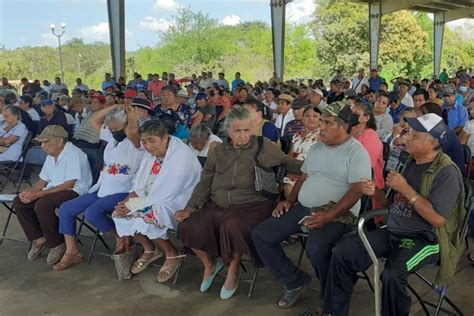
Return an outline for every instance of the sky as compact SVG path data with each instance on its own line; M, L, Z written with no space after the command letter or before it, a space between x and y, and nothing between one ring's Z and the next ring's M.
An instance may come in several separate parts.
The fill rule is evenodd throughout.
M51 35L50 24L56 24L56 31L60 31L60 23L66 23L65 33L61 40L66 41L72 38L81 38L87 43L98 41L109 42L109 35L106 0L0 0L0 46L9 49L26 46L57 46L57 38ZM159 39L157 32L167 28L180 7L188 7L192 10L207 13L224 25L236 25L243 22L259 20L270 24L270 0L125 0L126 51L132 51L149 46L155 46ZM313 0L295 0L287 5L287 23L303 23L310 20L316 6ZM464 20L448 24L454 26L464 23Z

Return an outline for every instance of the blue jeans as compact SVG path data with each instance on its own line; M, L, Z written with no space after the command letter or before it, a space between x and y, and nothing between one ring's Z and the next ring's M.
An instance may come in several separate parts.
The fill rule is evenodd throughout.
M95 193L89 193L63 203L60 207L59 217L60 221L59 230L61 234L68 235L76 235L76 217L83 212L85 212L85 220L95 226L102 233L106 233L115 228L114 223L112 219L107 216L112 213L116 205L127 197L129 193L118 193L99 198L96 191Z

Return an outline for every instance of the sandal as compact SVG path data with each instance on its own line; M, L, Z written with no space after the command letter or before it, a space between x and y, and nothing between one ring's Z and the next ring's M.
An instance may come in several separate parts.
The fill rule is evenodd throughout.
M163 283L169 281L177 272L183 261L186 256L187 255L185 255L181 253L179 255L171 257L166 257L166 259L180 259L177 261L179 262L174 265L168 265L165 263L161 268L157 276L156 281L159 283ZM160 274L164 274L164 277L160 277Z
M53 270L56 271L60 271L68 268L78 263L82 262L83 258L83 255L79 252L80 253L72 254L64 254L60 261L61 262L59 262L53 266Z
M155 250L153 251L149 251L145 250L143 254L153 254L153 256L147 259L140 258L135 261L132 266L131 271L133 274L137 274L141 272L147 268L151 263L159 259L164 255L163 251L159 248L155 248Z

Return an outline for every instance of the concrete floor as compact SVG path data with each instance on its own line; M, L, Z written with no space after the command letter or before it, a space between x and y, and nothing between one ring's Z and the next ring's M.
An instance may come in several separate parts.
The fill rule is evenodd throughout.
M237 294L230 301L222 301L217 298L224 279L217 278L209 293L202 294L198 291L202 271L196 257L188 257L177 284L158 284L154 280L159 268L151 267L129 281L120 281L116 280L113 262L106 256L94 256L90 265L83 263L65 271L55 272L46 264L46 250L41 258L29 263L26 258L27 244L6 240L0 248L0 315L49 315L195 315L297 315L308 308L314 310L319 306L318 293L307 289L295 307L286 311L279 310L274 304L282 292L282 287L274 281L267 269L261 269L252 299L246 297L250 284L241 281ZM467 315L474 315L474 268L470 266L464 258L459 267L460 271L455 281L449 288L449 295ZM364 281L359 281L354 291L351 315L373 315L373 295ZM25 240L22 232L14 216L7 236ZM411 282L424 296L433 298L428 289L412 277ZM290 256L296 260L299 249L299 244L287 247ZM6 210L0 206L0 226L2 229L6 219ZM412 315L422 315L419 303L414 303L412 307ZM89 241L84 241L83 254L87 253L90 246ZM308 260L303 259L303 268L309 271ZM428 276L433 276L434 270L424 269ZM317 288L319 283L316 279L311 286ZM103 250L101 244L98 250ZM253 273L253 267L248 268Z

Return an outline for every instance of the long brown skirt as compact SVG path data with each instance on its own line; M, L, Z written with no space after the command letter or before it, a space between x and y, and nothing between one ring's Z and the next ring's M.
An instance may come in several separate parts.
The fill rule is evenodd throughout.
M207 253L213 258L222 257L225 264L229 264L232 260L233 254L235 253L249 256L257 266L262 266L253 243L251 236L252 229L258 224L270 216L273 208L273 202L271 201L249 203L235 206L228 208L221 208L210 200L201 211L194 213L187 219L178 225L178 235L186 247L202 250Z

